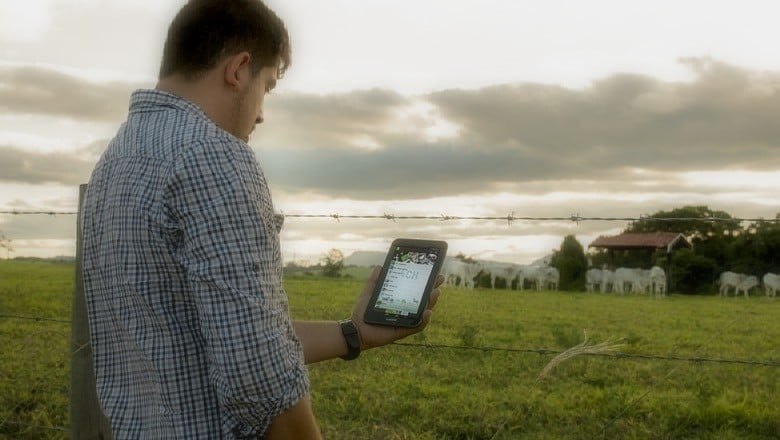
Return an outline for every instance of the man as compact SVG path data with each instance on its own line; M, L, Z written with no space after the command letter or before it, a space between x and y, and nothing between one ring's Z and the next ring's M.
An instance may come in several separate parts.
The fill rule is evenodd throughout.
M164 50L159 82L155 90L139 90L132 95L128 118L104 152L92 175L83 209L84 276L98 395L116 438L320 438L311 406L305 364L338 357L353 358L362 350L383 345L421 330L428 323L439 292L436 288L420 327L411 330L363 324L362 313L376 282L378 270L367 281L348 322L291 322L282 283L282 268L277 227L267 183L247 142L256 124L263 122L263 101L290 62L290 45L283 22L259 0L190 0L171 23Z

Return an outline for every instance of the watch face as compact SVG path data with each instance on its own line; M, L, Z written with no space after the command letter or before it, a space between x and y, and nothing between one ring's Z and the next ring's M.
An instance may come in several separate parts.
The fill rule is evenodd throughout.
M341 325L343 335L344 334L357 334L357 329L353 321L351 320L342 320L344 321L339 321L340 326Z
M358 357L360 353L360 348L361 344L356 326L351 320L345 320L343 321L339 321L340 326L345 339L348 350L347 355L340 357L345 360L351 360Z

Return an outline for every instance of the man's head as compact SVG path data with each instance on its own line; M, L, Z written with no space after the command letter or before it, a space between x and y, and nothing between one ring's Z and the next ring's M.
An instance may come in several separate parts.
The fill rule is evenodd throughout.
M164 48L160 72L160 79L177 74L190 80L215 67L224 57L245 51L249 53L252 59L252 73L257 74L262 67L278 67L280 77L289 65L291 60L291 52L288 33L282 20L260 0L190 0L179 12L170 25Z
M195 101L225 130L246 141L257 122L262 122L263 116L262 108L264 95L271 90L290 64L291 52L288 33L282 20L260 0L190 0L179 12L170 25L164 48L160 72L160 85Z

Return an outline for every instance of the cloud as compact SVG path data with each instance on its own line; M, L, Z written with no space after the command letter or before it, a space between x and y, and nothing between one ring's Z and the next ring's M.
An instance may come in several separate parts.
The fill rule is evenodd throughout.
M6 146L0 146L0 182L13 182L35 184L57 183L68 185L77 185L87 181L94 166L95 161L87 157L82 157L73 153L42 153L25 151Z
M267 99L265 106L266 123L258 128L256 144L263 146L283 146L288 149L309 150L324 147L351 150L356 147L372 149L382 146L374 144L380 142L384 144L399 137L399 133L409 133L409 129L394 124L405 109L412 105L412 99L389 90L371 89L325 95L306 94L294 92L276 95Z
M23 2L4 2L0 3L0 38L6 41L17 42L36 38L50 26L52 20L52 16L50 8L51 4L51 0L27 0Z
M40 67L22 66L20 67L0 67L0 112L11 114L31 114L56 116L79 121L121 121L127 113L128 99L135 85L123 82L110 82L106 83L89 81L54 70Z
M755 72L705 58L693 58L680 61L696 74L691 82L667 82L637 74L615 74L595 82L583 90L533 83L499 85L475 90L445 90L415 97L400 96L388 91L374 90L335 95L309 95L281 96L266 103L273 115L258 133L257 151L273 182L288 191L315 191L330 195L363 198L443 195L494 190L498 185L567 180L599 182L602 192L634 183L641 186L646 178L633 172L638 169L652 171L656 182L671 178L671 173L693 170L775 170L780 164L780 126L775 120L780 113L780 72ZM398 124L398 114L413 105L414 100L431 104L438 118L457 128L457 135L432 142L425 134L434 117L413 118L409 124ZM370 139L374 148L351 148L349 138Z
M771 171L780 168L780 126L775 120L780 111L780 73L753 71L706 58L688 58L680 61L695 74L689 82L669 82L643 75L625 73L608 76L581 90L536 83L498 85L474 90L444 90L414 97L389 90L373 89L331 94L279 93L266 101L266 122L255 132L253 144L273 186L289 193L320 193L331 197L401 199L508 191L540 193L559 190L561 184L597 192L664 190L672 192L682 188L674 175L681 172L730 170ZM0 112L58 115L78 121L123 120L132 83L95 83L50 70L29 67L0 69ZM53 181L71 184L83 181L92 163L72 155L46 155L1 148L3 181Z
M526 151L529 157L556 163L550 170L550 177L560 177L565 173L576 176L599 173L618 167L632 167L674 169L737 167L771 169L779 164L780 127L775 120L780 111L780 72L752 72L709 59L682 59L697 76L692 82L670 83L635 74L617 74L595 82L591 87L580 90L537 84L501 85L473 91L448 90L432 94L429 99L440 107L443 114L461 126L467 141L494 149L501 148Z

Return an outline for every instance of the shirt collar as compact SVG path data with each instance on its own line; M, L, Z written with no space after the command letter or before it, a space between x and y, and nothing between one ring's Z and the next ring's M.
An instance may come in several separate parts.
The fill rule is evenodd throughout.
M155 111L159 111L161 107L169 107L184 111L202 118L213 123L201 108L192 102L177 95L156 89L140 89L132 92L129 109L130 113L136 112Z

